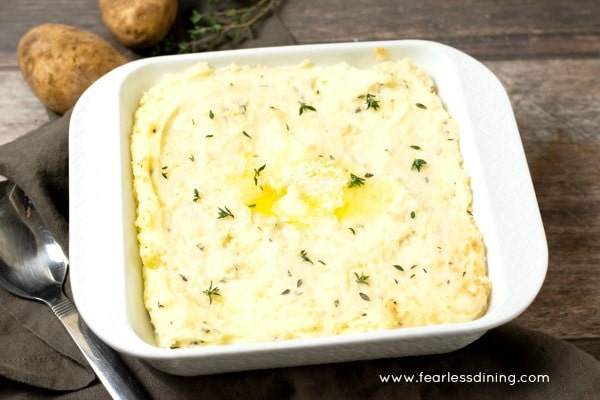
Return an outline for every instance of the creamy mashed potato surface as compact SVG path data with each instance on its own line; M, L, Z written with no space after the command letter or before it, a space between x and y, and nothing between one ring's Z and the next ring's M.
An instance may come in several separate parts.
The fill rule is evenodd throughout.
M232 65L216 70L204 62L179 74L169 75L144 94L135 116L131 146L135 193L137 197L137 224L144 279L144 299L160 347L173 347L265 341L332 335L474 320L486 312L490 291L484 243L470 212L472 199L469 178L462 167L458 126L445 109L430 78L408 60L377 62L371 69L359 69L346 64L269 67Z

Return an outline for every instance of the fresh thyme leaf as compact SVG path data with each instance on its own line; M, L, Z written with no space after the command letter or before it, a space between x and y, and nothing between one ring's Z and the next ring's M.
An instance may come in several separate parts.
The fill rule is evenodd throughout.
M217 286L213 287L213 283L214 282L210 281L210 285L208 289L204 290L203 293L207 295L209 298L209 304L212 304L213 296L220 296L220 290Z
M420 103L415 103L416 106L421 109L427 109L427 108L424 104Z
M256 204L254 203L252 204L250 204L246 207L251 208L255 208L256 206Z
M370 301L370 299L368 295L362 292L359 292L359 296L364 300L366 301Z
M357 97L363 100L364 98L367 105L367 110L370 108L377 110L379 107L379 101L375 99L375 95L373 95L369 93L365 94L367 95L361 95Z
M411 169L415 169L420 172L422 167L428 163L425 160L416 158L413 161L411 168Z
M421 150L421 147L417 145L411 145L410 147L416 150Z
M351 173L349 186L347 187L351 188L357 186L362 186L364 183L365 179Z
M299 288L301 285L302 287L303 281L302 279L298 279L296 286Z
M281 291L281 295L286 295L290 293L291 292L290 289L285 289L282 293Z
M415 211L411 211L410 215L411 219L414 219L416 215Z
M215 50L226 44L236 44L254 36L253 27L261 20L268 16L277 4L277 0L260 0L249 2L233 2L229 0L209 0L207 6L201 13L198 9L185 10L184 17L188 19L191 26L181 38L183 32L173 32L157 45L146 51L146 55L153 56L167 54L197 52Z
M251 139L252 138L250 134L244 130L243 132L242 130L243 135Z
M210 119L214 119L214 114L212 110L210 110L209 113L209 117Z
M351 232L353 235L357 235L356 234L355 230L351 227L349 228L348 228Z
M197 202L201 197L198 190L195 187L194 190L193 202Z
M369 276L367 276L361 273L360 277L355 271L354 274L356 278L356 282L360 284L364 284L369 285L368 278L369 280Z
M400 265L396 264L395 266L394 264L394 268L395 268L400 271L404 271L404 268Z
M163 166L161 169L161 176L162 174L163 178L168 179L168 170L167 172L168 167L167 166Z
M219 212L218 215L218 219L220 219L228 217L234 218L234 216L229 209L225 206L224 208L218 208Z
M300 251L300 255L303 260L312 264L313 264L313 261L308 257L307 253L308 252L304 249Z
M263 165L257 169L258 168L254 168L254 175L253 179L255 186L258 186L258 177L259 177L261 172L265 169L266 165L265 163L264 165Z
M189 158L189 159L191 162L195 162L195 157L192 153Z
M298 102L300 103L299 111L299 115L301 115L305 112L303 111L311 111L316 112L317 110L312 106L302 102Z

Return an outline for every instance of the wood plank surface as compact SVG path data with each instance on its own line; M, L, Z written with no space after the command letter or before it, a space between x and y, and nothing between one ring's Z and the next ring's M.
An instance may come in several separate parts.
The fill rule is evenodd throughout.
M558 56L598 56L600 49L600 4L595 0L557 1L535 0L506 0L501 2L490 0L441 1L433 0L406 1L338 0L324 1L309 0L305 1L287 1L282 16L294 37L298 38L298 43L310 43L322 41L324 37L329 41L404 39L418 38L440 41L458 48L480 59L495 58L506 59Z
M514 109L539 203L548 241L550 259L547 277L539 296L516 321L525 326L568 340L600 359L600 172L600 2L596 0L557 1L543 0L516 1L468 0L441 1L423 0L416 2L401 0L286 0L280 7L280 17L298 43L310 43L418 38L440 41L458 48L479 59L496 74L507 90ZM0 8L0 145L38 126L48 119L45 109L33 95L20 76L14 52L19 39L29 28L44 22L67 23L96 33L118 46L101 21L96 0L1 0Z
M19 71L15 69L0 69L0 144L6 143L27 132L41 125L48 120L48 115L44 106L33 94L25 81L23 80Z
M600 302L600 217L599 210L600 188L600 114L597 109L600 102L600 58L585 59L506 61L485 62L499 77L509 93L523 142L546 232L549 249L549 268L546 281L538 297L532 305L518 320L522 324L560 337L579 338L597 337L600 333L600 314L597 309Z

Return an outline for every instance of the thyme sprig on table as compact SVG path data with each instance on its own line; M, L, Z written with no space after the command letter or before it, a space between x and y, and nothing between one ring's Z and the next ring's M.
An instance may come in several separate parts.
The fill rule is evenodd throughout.
M189 28L185 33L172 31L167 37L156 46L150 50L151 55L156 55L199 52L215 50L226 44L235 44L254 36L253 29L254 25L268 15L277 4L277 0L261 0L238 2L234 2L230 0L209 0L205 10L192 9L188 18Z

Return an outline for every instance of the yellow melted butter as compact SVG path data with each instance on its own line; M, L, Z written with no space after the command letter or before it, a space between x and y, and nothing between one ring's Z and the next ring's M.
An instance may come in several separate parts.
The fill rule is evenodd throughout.
M285 195L285 192L278 192L274 189L267 185L265 185L262 190L259 191L258 194L251 197L246 202L251 210L252 212L256 212L268 216L274 216L273 210L273 206L281 197Z
M364 220L385 212L394 194L396 184L372 176L362 177L363 184L350 187L350 173L348 169L325 162L320 161L313 163L302 163L296 166L296 173L292 174L294 179L289 184L275 188L267 184L257 184L249 189L246 176L234 181L233 185L239 185L239 191L243 193L244 201L252 212L305 226L309 225L314 218L335 216L340 222L358 218ZM261 180L270 172L266 171L260 179ZM299 182L298 177L304 178L303 182Z

